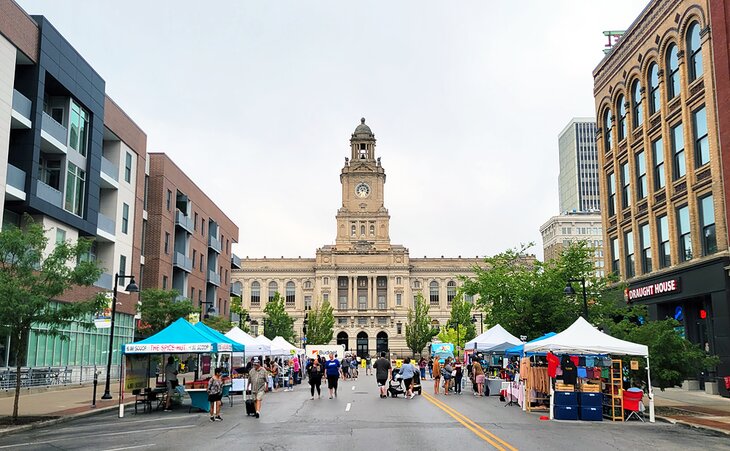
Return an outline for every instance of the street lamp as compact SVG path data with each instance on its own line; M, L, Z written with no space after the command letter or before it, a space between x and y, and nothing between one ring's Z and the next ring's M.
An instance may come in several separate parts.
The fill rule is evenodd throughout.
M564 293L571 296L576 294L576 292L573 288L571 284L573 282L581 282L582 286L583 304L583 315L584 319L588 320L588 314L587 299L585 281L585 277L579 278L570 278L567 280L567 284L564 290Z
M479 318L480 330L480 334L483 333L483 315L482 313L478 313ZM473 314L473 315L471 320L473 324L477 323L477 317L476 319L477 314Z
M112 399L110 392L110 372L112 360L113 344L114 335L115 319L117 300L118 284L119 280L130 279L130 283L126 286L125 291L132 293L139 292L139 288L134 279L133 275L126 276L115 273L115 282L114 282L112 303L111 320L107 364L106 372L105 391L101 398L102 399Z
M204 305L211 305L205 310L205 314L203 315L203 319L205 319L209 318L211 314L215 314L216 312L214 305L214 301L201 301L201 307Z
M308 321L308 313L305 313L305 317L304 317L303 321L302 338L303 346L306 345L307 338L306 340L306 338Z

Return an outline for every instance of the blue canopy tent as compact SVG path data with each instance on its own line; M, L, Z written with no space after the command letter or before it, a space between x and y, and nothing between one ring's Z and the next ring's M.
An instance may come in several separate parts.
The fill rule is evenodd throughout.
M245 345L237 342L227 337L218 331L208 326L201 322L199 322L192 326L205 334L210 336L213 340L219 343L229 343L231 347L230 351L235 352L245 352Z
M525 344L537 342L556 335L557 334L553 332L549 332L549 333L528 342L506 349L505 352L506 355L516 355L523 356L525 355L524 351ZM528 353L526 355L536 355L540 353Z

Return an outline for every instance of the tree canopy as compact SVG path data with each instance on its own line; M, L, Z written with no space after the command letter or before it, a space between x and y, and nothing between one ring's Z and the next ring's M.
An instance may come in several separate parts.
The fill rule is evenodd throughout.
M165 328L178 319L183 318L187 319L191 314L200 312L188 299L176 300L179 294L176 290L166 290L150 288L141 291L139 310L141 318L140 332L148 336L153 335Z
M290 343L295 341L295 334L293 326L295 320L285 311L284 300L276 291L272 300L269 301L264 309L265 316L264 331L264 336L271 340L277 336L280 336Z
M231 300L231 304L230 311L238 316L238 327L245 332L250 333L251 331L249 325L246 321L246 317L249 315L249 311L243 307L243 302L241 296L234 296Z
M307 340L307 344L318 345L322 345L329 344L333 336L334 320L333 309L328 300L321 304L317 304L308 314L307 321L307 330L305 335Z
M429 305L425 302L421 293L419 291L414 300L414 304L413 308L409 308L407 316L407 322L405 326L405 331L406 343L409 349L414 353L422 353L423 350L439 331L431 325L432 320L429 314Z
M212 315L202 319L202 322L206 325L224 334L231 330L234 324L227 318L223 316Z
M476 337L476 329L475 325L472 321L472 313L473 305L465 301L462 292L459 292L452 301L450 318L447 324L448 328L454 329L454 334L458 339L458 344L455 340L454 343L458 349L463 349L465 343L470 340Z

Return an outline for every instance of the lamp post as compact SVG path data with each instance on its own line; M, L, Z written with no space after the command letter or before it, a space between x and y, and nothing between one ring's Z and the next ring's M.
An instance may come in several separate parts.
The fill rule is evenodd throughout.
M307 332L308 318L308 313L305 313L305 315L303 321L302 336L302 340L303 346L306 345L307 340L306 336Z
M102 399L112 399L110 392L110 372L112 360L113 345L115 321L118 287L119 280L130 279L130 283L126 286L125 291L132 293L139 291L139 288L134 279L133 275L126 276L116 273L114 282L112 303L111 318L111 323L109 341L106 372L105 391L101 398Z
M483 315L482 313L478 313L479 318L480 330L480 334L483 333ZM473 314L472 319L472 323L476 323L477 321L477 317L476 319L477 314Z
M216 312L214 305L214 301L202 301L201 303L201 307L204 305L210 305L205 311L204 315L202 315L202 319L206 319L210 317L210 314L215 314Z
M573 282L581 282L582 286L583 304L583 316L585 320L588 320L588 316L587 297L586 292L585 277L579 278L570 278L567 280L567 284L563 292L567 295L575 295L576 293L571 284Z

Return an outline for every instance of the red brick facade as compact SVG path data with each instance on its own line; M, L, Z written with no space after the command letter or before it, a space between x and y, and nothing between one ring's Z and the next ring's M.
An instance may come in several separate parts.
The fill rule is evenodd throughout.
M709 4L710 10L710 24L712 39L712 45L714 65L714 75L716 87L717 117L720 148L722 161L723 185L725 196L725 203L730 196L730 150L730 30L730 5L724 0L710 0ZM730 209L726 209L727 220L730 224ZM724 147L726 143L728 145L727 152Z

